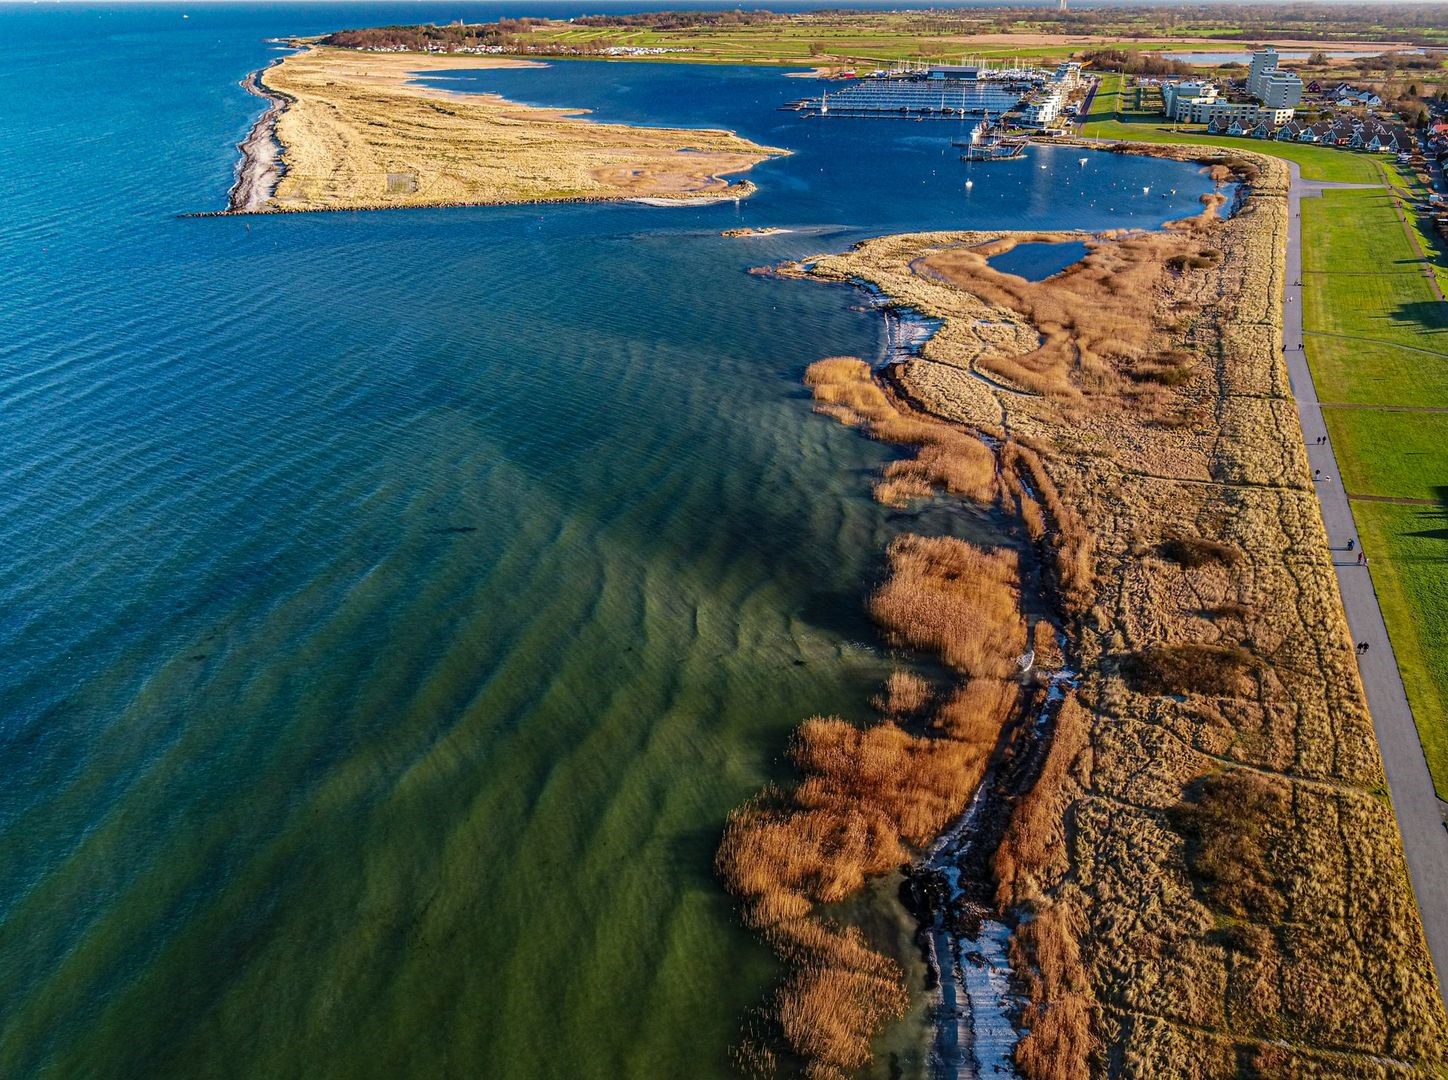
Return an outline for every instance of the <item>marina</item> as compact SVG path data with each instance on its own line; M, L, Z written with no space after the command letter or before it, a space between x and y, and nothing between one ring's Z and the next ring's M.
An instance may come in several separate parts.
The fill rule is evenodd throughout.
M1046 130L1059 122L1090 81L1083 77L1080 63L1064 62L1053 71L1030 68L995 68L984 62L876 71L833 92L826 90L817 97L800 98L786 104L782 108L812 116L836 115L944 119L997 116L1022 128Z

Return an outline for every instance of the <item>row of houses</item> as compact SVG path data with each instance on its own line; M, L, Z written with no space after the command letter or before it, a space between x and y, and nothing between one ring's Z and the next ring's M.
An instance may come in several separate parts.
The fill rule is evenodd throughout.
M1254 124L1240 120L1215 120L1208 124L1207 133L1319 145L1356 150L1405 154L1412 150L1413 136L1403 127L1371 118L1363 120L1340 116L1336 119L1307 123L1294 120L1277 126L1265 119Z
M1422 148L1425 156L1437 162L1441 165L1448 160L1448 119L1439 119L1434 121L1421 137Z
M1376 108L1381 107L1384 103L1381 97L1373 91L1360 89L1342 81L1335 86L1327 86L1315 80L1307 84L1306 89L1309 94L1327 99L1339 107L1359 107Z

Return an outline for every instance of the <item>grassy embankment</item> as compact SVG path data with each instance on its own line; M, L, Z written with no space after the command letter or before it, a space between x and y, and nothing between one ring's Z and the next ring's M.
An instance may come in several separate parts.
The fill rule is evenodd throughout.
M452 94L414 82L416 72L517 64L521 61L490 57L397 55L314 47L265 70L264 83L291 100L276 124L286 168L267 209L275 210L361 209L412 206L491 204L639 197L672 198L749 194L752 185L720 181L719 176L742 173L779 150L762 147L727 131L669 129L588 122L575 111L523 106L490 95Z
M1372 564L1374 580L1439 795L1448 796L1448 305L1434 297L1422 265L1386 191L1338 191L1302 203L1304 308L1309 360L1355 517Z

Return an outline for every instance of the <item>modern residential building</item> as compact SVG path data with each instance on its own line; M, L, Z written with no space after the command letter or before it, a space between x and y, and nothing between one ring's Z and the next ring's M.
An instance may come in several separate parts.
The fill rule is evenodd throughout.
M1294 73L1280 69L1278 65L1278 55L1275 48L1267 47L1253 53L1247 85L1248 93L1271 108L1293 108L1302 102L1303 85L1299 76Z
M1020 108L1021 122L1024 127L1047 128L1051 126L1061 117L1066 101L1067 92L1064 83L1054 83L1036 92L1026 99Z
M1261 97L1260 84L1264 77L1279 70L1279 58L1275 48L1270 46L1252 52L1247 87L1248 93L1256 97Z
M1205 105L1217 102L1218 90L1215 85L1204 80L1184 80L1179 82L1162 84L1161 89L1165 112L1168 117L1179 122L1205 122L1193 120L1191 114Z
M1214 93L1195 96L1189 98L1179 97L1168 106L1168 115L1177 122L1210 124L1217 120L1225 124L1237 121L1252 127L1264 121L1275 127L1290 121L1295 113L1291 107L1274 108L1251 101L1230 101L1219 98Z
M1301 103L1304 88L1301 79L1295 73L1285 72L1268 74L1259 81L1259 91L1256 96L1268 107L1277 108L1293 108Z

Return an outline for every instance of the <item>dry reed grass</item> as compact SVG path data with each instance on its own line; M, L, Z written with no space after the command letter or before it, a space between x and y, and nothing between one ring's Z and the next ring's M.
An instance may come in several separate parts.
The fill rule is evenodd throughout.
M1015 554L982 550L959 540L904 537L891 546L888 578L872 600L872 611L901 644L932 651L971 679L954 689L919 735L895 721L922 715L934 698L929 684L917 674L896 671L878 701L890 720L862 729L835 718L812 717L799 728L789 750L801 780L790 792L769 789L731 815L716 858L717 873L742 904L744 919L763 934L788 964L788 975L765 1011L792 1052L804 1059L808 1076L839 1077L869 1061L869 1040L885 1021L902 1014L908 1001L898 965L868 947L856 931L815 917L814 905L837 902L859 890L869 878L895 870L964 810L982 778L1020 688L1007 678L1025 641ZM752 1038L740 1049L741 1057L753 1070L770 1071L778 1059L765 1039ZM835 363L831 376L814 373L815 386L858 383L853 365Z
M916 456L890 463L874 490L875 497L885 505L899 506L943 492L982 502L993 502L996 491L996 456L978 439L935 418L921 416L896 403L875 382L869 365L854 357L833 357L814 362L805 372L805 381L815 396L816 410L851 426L862 427L875 439L916 448Z
M949 665L971 678L1005 679L1016 669L1015 661L1027 648L1026 624L1020 613L1017 558L1013 551L987 551L951 537L927 538L907 534L894 541L888 550L890 576L871 599L870 612L895 643L937 654Z
M929 684L921 675L897 669L889 675L884 692L873 700L873 704L882 714L894 718L910 717L923 711L932 699L932 692Z
M984 255L987 247L953 247L928 255L920 265L923 271L975 296L989 306L1010 311L1040 332L1040 345L1034 350L1016 354L988 353L978 358L976 364L1010 385L1032 392L1066 399L1121 390L1121 379L1143 363L1150 363L1157 332L1155 313L1158 284L1171 258L1197 255L1188 236L1170 233L1130 234L1109 241L1096 239L1084 261L1043 282L1033 282L992 269Z

